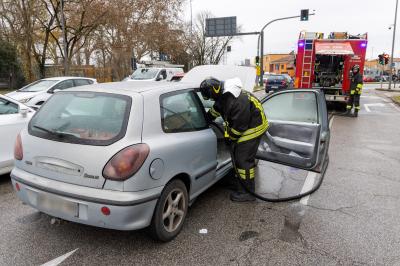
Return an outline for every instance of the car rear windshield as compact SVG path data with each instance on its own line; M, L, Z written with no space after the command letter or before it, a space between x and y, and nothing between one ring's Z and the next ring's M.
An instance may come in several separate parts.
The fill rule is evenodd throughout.
M285 79L284 76L272 76L268 77L268 80L272 81L273 80L284 80Z
M122 138L125 134L131 105L131 98L124 95L93 92L59 92L55 94L43 105L32 119L28 126L29 134L42 138L63 142L102 146L111 144Z
M36 92L43 91L48 89L53 85L59 81L60 80L39 80L37 81L32 83L18 90L18 91L27 92Z

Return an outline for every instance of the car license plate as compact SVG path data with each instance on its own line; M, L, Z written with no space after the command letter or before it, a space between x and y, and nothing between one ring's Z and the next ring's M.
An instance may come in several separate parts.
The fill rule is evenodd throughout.
M46 211L46 210L52 212L60 212L65 215L76 217L78 217L78 205L77 203L65 200L59 197L47 195L48 194L38 194L37 198L37 202L38 208L43 210Z
M271 86L272 89L278 89L280 87L276 86Z

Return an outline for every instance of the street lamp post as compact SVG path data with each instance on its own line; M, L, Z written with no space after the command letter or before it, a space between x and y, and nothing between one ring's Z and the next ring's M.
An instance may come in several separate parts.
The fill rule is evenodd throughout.
M264 62L263 58L264 54L264 31L266 27L267 27L274 22L284 20L297 18L301 18L301 16L288 16L290 17L285 17L272 20L263 26L260 32L259 38L258 41L258 48L260 48L260 52L256 54L260 54L260 76L259 85L263 87ZM307 16L310 16L315 15L315 13L312 13ZM261 46L260 44L261 42Z
M398 0L396 0L395 16L394 19L393 35L392 42L392 48L390 60L390 65L389 70L390 68L389 77L389 87L387 88L391 89L391 85L392 81L393 73L392 74L393 68L393 62L394 52L395 38L396 32L397 16L398 4Z

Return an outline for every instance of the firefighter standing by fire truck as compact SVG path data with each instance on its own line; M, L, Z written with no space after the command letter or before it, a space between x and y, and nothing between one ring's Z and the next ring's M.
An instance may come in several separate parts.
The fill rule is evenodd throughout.
M360 72L360 66L355 64L352 68L350 87L350 95L349 99L347 103L347 112L346 114L350 116L351 115L351 111L354 104L354 117L358 117L358 112L360 109L360 98L362 90L363 84L363 78L361 73Z
M268 122L261 104L258 99L248 92L242 90L242 84L240 79L236 78L220 81L214 78L210 78L203 81L200 86L200 92L205 100L211 99L215 101L213 107L206 113L210 122L220 116L224 119L225 127L224 137L231 149L235 146L233 157L234 163L237 176L241 178L246 187L252 192L255 193L255 158L261 138L268 128ZM255 197L246 191L238 183L238 191L233 192L230 197L232 201L244 202L245 201L254 201Z

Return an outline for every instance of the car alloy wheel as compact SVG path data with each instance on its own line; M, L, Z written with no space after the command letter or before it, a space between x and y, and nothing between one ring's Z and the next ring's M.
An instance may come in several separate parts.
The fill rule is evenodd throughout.
M182 228L188 209L188 193L185 185L180 179L174 179L166 185L156 205L149 231L152 237L157 240L165 242L170 241L178 235Z
M186 206L185 205L186 203L184 197L184 192L177 188L170 192L165 202L163 214L162 218L165 230L169 232L174 232L179 226L182 222L185 215Z

